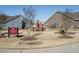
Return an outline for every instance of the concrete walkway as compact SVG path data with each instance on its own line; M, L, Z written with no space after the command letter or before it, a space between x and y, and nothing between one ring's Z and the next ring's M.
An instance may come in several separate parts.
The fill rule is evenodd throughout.
M46 48L38 49L0 49L0 52L3 53L78 53L79 51L79 43L75 43L75 44L66 45L57 47Z

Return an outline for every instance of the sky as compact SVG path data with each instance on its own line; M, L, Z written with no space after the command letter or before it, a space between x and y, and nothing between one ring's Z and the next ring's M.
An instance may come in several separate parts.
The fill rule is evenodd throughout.
M36 10L36 19L38 19L42 21L45 21L56 12L59 11L65 11L66 8L67 10L67 8L72 10L72 12L79 12L79 6L77 5L33 5L32 8ZM26 7L27 9L28 5L0 5L0 11L5 13L10 16L21 15L23 15L23 7Z

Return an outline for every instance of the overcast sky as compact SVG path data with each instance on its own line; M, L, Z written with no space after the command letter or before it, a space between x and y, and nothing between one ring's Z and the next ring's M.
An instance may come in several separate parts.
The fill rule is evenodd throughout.
M59 11L65 11L66 8L71 9L72 9L73 12L78 12L79 10L79 6L77 5L33 5L33 7L36 11L37 15L37 19L45 21L52 15L56 12ZM0 5L0 11L1 11L7 14L8 15L12 15L12 16L16 15L20 15L23 14L22 8L25 7L27 7L27 4L26 6L24 5Z

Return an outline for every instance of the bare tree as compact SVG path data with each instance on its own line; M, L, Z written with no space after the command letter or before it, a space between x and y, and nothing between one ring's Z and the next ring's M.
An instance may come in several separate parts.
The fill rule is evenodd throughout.
M6 18L7 18L5 13L1 12L0 13L0 22L2 22L6 20Z
M29 27L30 29L33 24L35 20L36 16L36 10L31 7L33 6L28 6L27 8L25 7L23 8L23 12L26 19L24 20L28 19L28 21L30 24L29 23L30 26ZM26 22L27 22L27 21L26 20Z
M70 28L73 22L74 21L70 18L68 17L72 17L71 10L70 9L66 9L65 14L62 18L62 27L65 33L67 33L69 28Z
M27 22L27 18L28 20L29 25L28 32L28 36L30 36L30 30L32 27L32 26L34 23L36 16L36 10L32 8L34 7L31 6L27 6L29 7L24 7L23 10L24 15L26 24Z
M1 35L3 28L3 23L7 18L6 14L2 12L0 12L0 35Z
M62 22L61 29L60 33L61 33L63 37L71 37L67 35L69 34L67 34L70 27L72 26L73 22L73 17L71 13L71 10L69 9L65 9L67 10L63 13L61 14L63 15L62 18Z

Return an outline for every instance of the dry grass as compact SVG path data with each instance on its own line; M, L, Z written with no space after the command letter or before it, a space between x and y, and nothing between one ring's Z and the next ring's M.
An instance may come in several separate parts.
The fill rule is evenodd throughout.
M0 38L0 48L24 48L28 49L33 48L39 48L50 47L59 46L63 45L68 44L79 42L79 30L73 31L71 31L76 33L69 36L74 37L72 38L59 38L61 35L59 33L55 33L58 31L56 30L49 30L48 28L48 30L41 32L43 31L33 31L35 32L31 31L31 36L33 36L37 39L35 40L29 40L31 41L27 40L20 40L23 39L28 36L27 31L28 30L22 30L20 31L22 35L26 35L24 36L19 38L11 36L13 37L10 38L6 37L4 38ZM20 45L20 43L21 43L21 44Z

